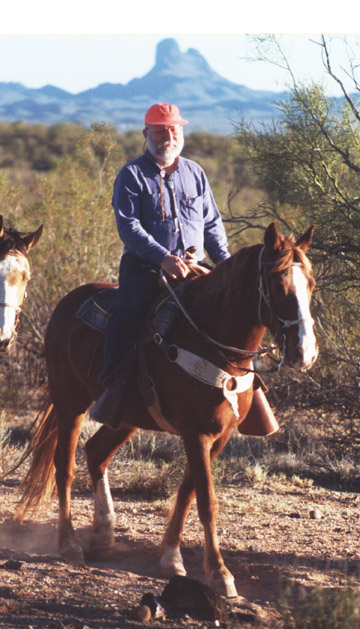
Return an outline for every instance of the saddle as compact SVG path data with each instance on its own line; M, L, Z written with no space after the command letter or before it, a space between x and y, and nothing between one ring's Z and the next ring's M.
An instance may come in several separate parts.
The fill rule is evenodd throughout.
M118 287L112 287L97 293L89 298L81 305L76 314L85 324L104 335L105 335L107 324L117 305L117 299ZM172 325L178 311L178 307L174 299L170 296L161 295L156 300L148 316L148 320L153 330L162 336L166 336ZM182 283L177 290L177 294L181 297L183 286Z
M107 323L117 306L117 301L118 287L115 286L99 292L89 298L81 305L76 314L88 326L105 335ZM164 286L160 281L159 288L159 296L155 301L150 313L149 318L153 329L164 336L170 328L174 320L178 308L174 299L167 292L164 296ZM185 260L192 276L197 276L211 272L211 268L205 264L198 264L193 258L194 248L190 247L187 251ZM180 283L175 289L180 298L183 290L183 283Z

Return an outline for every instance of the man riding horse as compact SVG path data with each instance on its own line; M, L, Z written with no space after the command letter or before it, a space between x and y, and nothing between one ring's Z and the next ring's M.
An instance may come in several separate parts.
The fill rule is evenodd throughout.
M107 326L104 355L104 366L99 379L106 389L89 412L92 418L115 429L118 425L134 358L134 349L137 333L159 291L158 284L160 269L171 279L185 279L189 272L185 259L188 247L196 248L196 259L200 261L204 258L204 248L215 265L230 256L224 226L206 176L202 168L196 162L180 157L184 144L183 126L189 122L181 116L178 106L159 102L146 111L143 133L147 143L147 149L144 154L124 166L120 171L115 181L112 201L119 235L125 246L120 265L117 307ZM255 395L254 405L260 404Z

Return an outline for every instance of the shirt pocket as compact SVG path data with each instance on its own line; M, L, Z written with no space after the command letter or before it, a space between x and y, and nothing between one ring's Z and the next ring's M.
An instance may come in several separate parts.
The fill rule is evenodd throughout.
M195 220L203 221L203 197L201 196L186 194L185 197L185 203L186 207L187 215L190 221Z
M159 193L143 192L142 196L141 209L141 221L143 225L150 222L157 222L162 220L161 202Z

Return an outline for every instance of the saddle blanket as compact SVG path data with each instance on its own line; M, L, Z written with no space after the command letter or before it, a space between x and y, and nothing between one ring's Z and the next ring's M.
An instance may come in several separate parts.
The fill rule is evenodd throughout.
M107 323L112 314L116 310L118 287L112 287L99 292L87 299L80 307L76 313L76 316L86 323L90 327L105 334Z
M85 301L76 312L76 316L90 327L105 335L107 324L112 314L116 310L118 287L112 287L97 293ZM172 297L163 297L157 300L149 316L150 321L154 332L158 332L163 338L171 327L178 311L178 307L175 301Z

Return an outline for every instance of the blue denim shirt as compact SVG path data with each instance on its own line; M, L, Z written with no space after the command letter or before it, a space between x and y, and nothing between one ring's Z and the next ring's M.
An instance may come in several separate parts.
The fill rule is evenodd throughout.
M119 235L125 246L125 252L132 252L148 262L160 265L164 257L169 253L180 255L190 246L196 246L196 258L201 261L204 257L204 247L214 264L229 257L225 229L204 171L198 164L179 156L176 168L170 176L166 175L147 150L143 155L137 158L123 167L115 180L112 204L114 208Z

